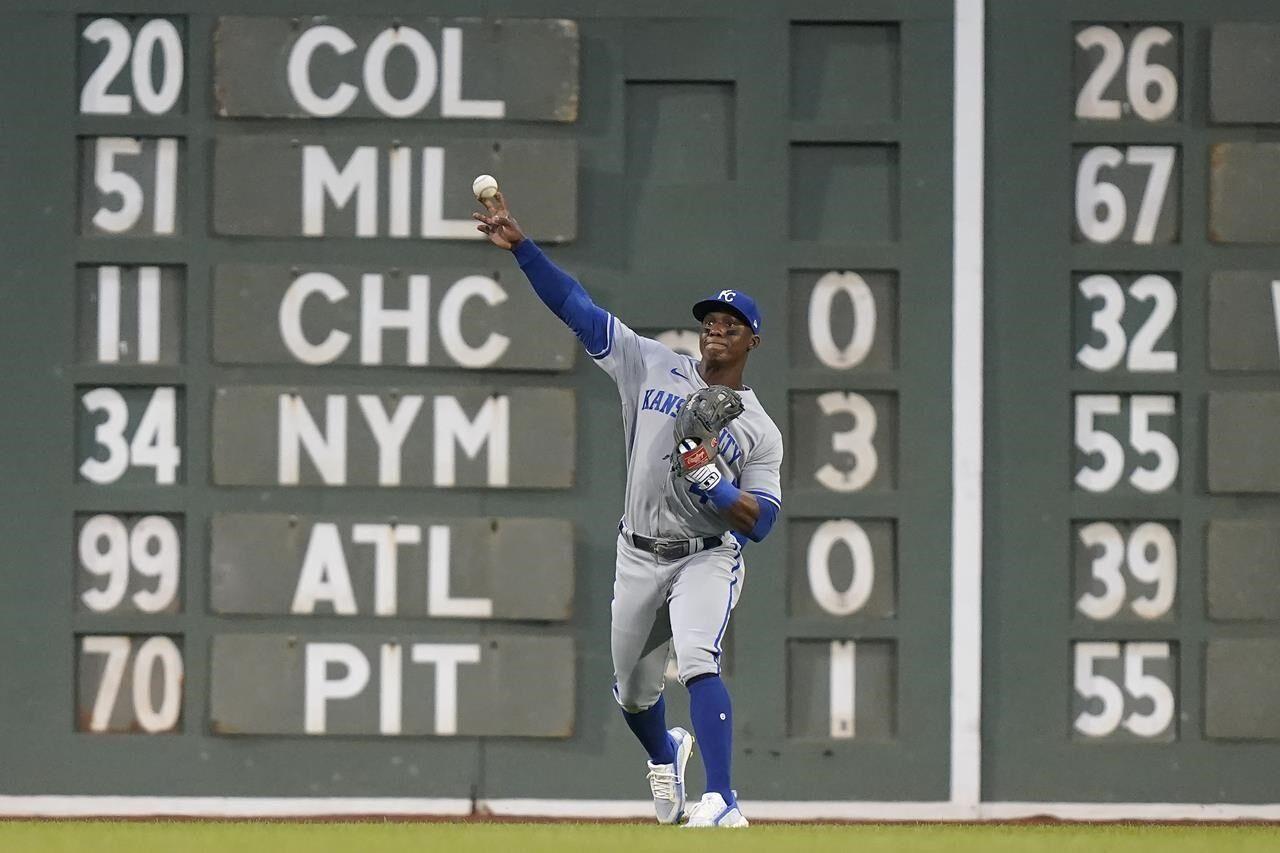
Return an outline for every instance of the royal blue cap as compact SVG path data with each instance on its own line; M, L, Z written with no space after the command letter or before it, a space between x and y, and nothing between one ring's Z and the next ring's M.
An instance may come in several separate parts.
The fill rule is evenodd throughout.
M738 290L728 289L721 291L716 295L700 301L693 306L693 316L700 321L710 312L720 310L736 314L758 334L761 330L761 316L755 301L748 295Z

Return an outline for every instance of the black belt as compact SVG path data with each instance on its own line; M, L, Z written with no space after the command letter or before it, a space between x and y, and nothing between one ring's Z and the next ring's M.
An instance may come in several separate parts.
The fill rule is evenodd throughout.
M623 535L633 546L666 560L673 560L716 547L723 543L722 537L710 536L697 539L656 539L643 536L620 528Z

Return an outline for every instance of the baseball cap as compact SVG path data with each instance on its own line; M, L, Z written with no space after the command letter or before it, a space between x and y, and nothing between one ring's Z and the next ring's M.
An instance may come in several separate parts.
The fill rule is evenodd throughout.
M761 316L755 301L748 295L735 289L726 289L713 296L697 302L692 308L693 316L700 321L710 312L719 310L737 314L757 333L761 331Z

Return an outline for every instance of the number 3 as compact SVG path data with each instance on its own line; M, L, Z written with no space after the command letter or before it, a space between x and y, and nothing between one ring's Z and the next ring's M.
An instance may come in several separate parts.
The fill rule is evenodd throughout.
M878 454L872 442L877 426L877 414L871 403L860 394L834 391L825 393L818 397L819 410L826 416L843 413L853 415L854 428L843 432L834 433L832 437L832 450L850 454L855 458L852 470L842 471L829 463L823 465L815 474L817 481L830 490L838 492L851 492L860 490L873 480L878 470Z

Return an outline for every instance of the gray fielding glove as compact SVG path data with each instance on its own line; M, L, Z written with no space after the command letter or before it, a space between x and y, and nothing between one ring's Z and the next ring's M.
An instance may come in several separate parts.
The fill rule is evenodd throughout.
M675 447L672 454L672 474L700 484L703 489L713 488L719 481L719 472L712 463L717 451L719 434L724 427L744 411L742 399L737 392L725 386L718 385L696 390L688 396L675 418L674 429Z

